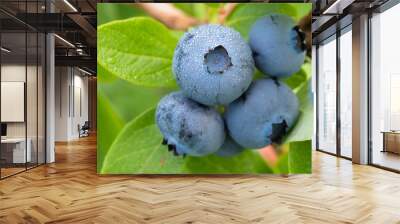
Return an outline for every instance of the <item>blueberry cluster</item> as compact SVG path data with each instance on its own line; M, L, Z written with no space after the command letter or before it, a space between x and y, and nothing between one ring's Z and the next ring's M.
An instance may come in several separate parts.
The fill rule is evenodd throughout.
M277 78L288 77L299 70L305 59L305 35L289 16L278 14L272 14L264 17L255 22L250 31L248 44L236 30L219 25L202 25L184 34L176 47L173 62L173 71L181 91L171 93L159 101L156 113L156 122L164 137L163 142L177 156L181 155L202 156L214 153L220 156L231 156L239 153L245 149L257 149L273 143L280 143L282 139L295 122L299 113L299 103L297 98L290 88ZM256 66L267 77L252 81Z

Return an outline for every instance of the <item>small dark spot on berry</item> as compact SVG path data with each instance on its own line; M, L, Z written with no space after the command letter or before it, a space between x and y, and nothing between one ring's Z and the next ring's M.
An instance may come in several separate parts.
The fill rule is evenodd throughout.
M186 37L186 41L192 39L194 36L194 34L190 33L188 33Z
M252 53L253 57L258 57L259 55L260 54L256 51L253 51Z
M163 138L162 143L162 145L166 145L167 143L167 139Z
M166 120L168 123L172 123L172 114L168 112L167 112L166 116Z
M281 84L279 82L277 77L273 77L271 78L275 81L274 82L278 88Z
M185 141L186 141L190 140L193 136L193 134L189 129L186 123L187 123L186 119L184 118L183 118L180 124L179 134L179 138Z
M245 91L241 96L240 99L241 99L243 103L247 100L247 95Z
M305 42L305 38L306 36L304 32L298 27L300 26L296 26L292 29L296 31L297 35L297 44L296 44L298 48L302 51L305 51L307 47Z
M276 18L276 16L272 15L271 16L271 20L273 24L277 25Z
M278 123L272 124L272 133L270 137L272 143L275 143L280 144L282 141L283 136L286 134L286 128L287 130L288 126L285 120L284 119L281 123Z
M176 146L172 144L169 144L168 147L168 151L172 151L176 149Z

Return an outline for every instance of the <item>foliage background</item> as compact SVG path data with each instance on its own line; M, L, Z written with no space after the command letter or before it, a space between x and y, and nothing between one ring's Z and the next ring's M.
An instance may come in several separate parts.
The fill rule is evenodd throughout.
M147 15L145 11L132 5L113 3L97 4L98 13L98 134L97 169L99 173L108 174L156 174L197 173L205 174L214 173L311 173L311 135L313 126L312 119L313 110L310 89L311 66L309 57L300 71L284 81L290 86L299 97L301 104L301 115L298 122L286 139L278 158L273 164L266 159L265 151L247 150L237 156L229 158L223 158L213 155L199 158L193 157L182 158L176 157L169 153L161 143L162 137L154 123L154 109L160 99L169 92L177 89L171 69L173 52L176 44L183 32L168 29L164 25ZM230 15L225 19L225 25L235 28L247 39L248 31L252 23L260 17L270 13L282 13L290 15L297 21L311 11L311 4L303 3L267 4L262 3L243 3L237 5ZM189 15L201 20L206 19L215 23L219 7L225 7L222 3L209 4L203 3L179 3L174 5Z

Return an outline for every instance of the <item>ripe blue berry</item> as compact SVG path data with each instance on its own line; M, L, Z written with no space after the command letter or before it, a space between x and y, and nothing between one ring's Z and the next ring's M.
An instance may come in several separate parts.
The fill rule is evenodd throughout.
M297 98L290 88L283 83L272 79L262 79L253 82L247 91L241 97L230 104L225 113L225 119L227 127L231 136L237 143L246 148L250 148L254 149L263 147L272 143L280 143L281 139L294 124L299 113L299 103Z
M241 95L248 87L252 81L254 70L254 62L250 48L237 31L220 25L202 25L184 34L177 46L175 50L173 62L173 68L176 79L183 93L188 97L204 105L227 105Z
M306 50L305 35L290 17L282 14L273 14L261 18L255 22L251 28L249 35L249 43L252 50L256 66L260 70L265 74L275 77L287 77L298 71L304 62Z
M216 152L222 145L225 139L225 133L223 120L219 113L212 108L200 104L187 98L180 92L174 92L161 99L157 107L156 114L156 122L161 132L164 136L163 144L168 144L168 148L176 155L181 155L202 156Z
M244 150L244 148L236 143L231 137L227 135L224 143L221 147L215 154L221 157L228 157L236 155L240 153Z

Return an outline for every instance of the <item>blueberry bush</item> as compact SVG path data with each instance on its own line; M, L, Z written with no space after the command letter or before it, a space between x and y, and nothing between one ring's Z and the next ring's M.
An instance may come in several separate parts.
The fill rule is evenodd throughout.
M311 89L311 60L307 58L299 71L289 77L279 79L290 87L298 98L300 112L295 124L288 134L282 141L276 162L272 164L266 158L264 149L254 150L228 149L236 143L229 142L223 146L225 150L219 153L198 157L194 156L178 157L169 152L163 142L163 137L155 122L156 107L161 98L179 89L173 73L173 59L175 49L184 32L170 29L138 8L120 4L98 4L98 15L98 136L97 169L100 174L236 174L259 173L277 173L286 174L311 172L311 138L313 127L313 107ZM237 5L224 21L223 25L238 31L245 40L249 40L250 27L260 18L273 13L285 14L298 21L310 12L312 4L298 4L292 3L278 4L245 3ZM218 11L224 4L205 4L201 3L191 4L178 3L174 5L187 14L202 21L206 20L210 23L216 23ZM261 73L256 69L254 79L259 79ZM234 156L224 156L230 154L232 150L236 150Z

